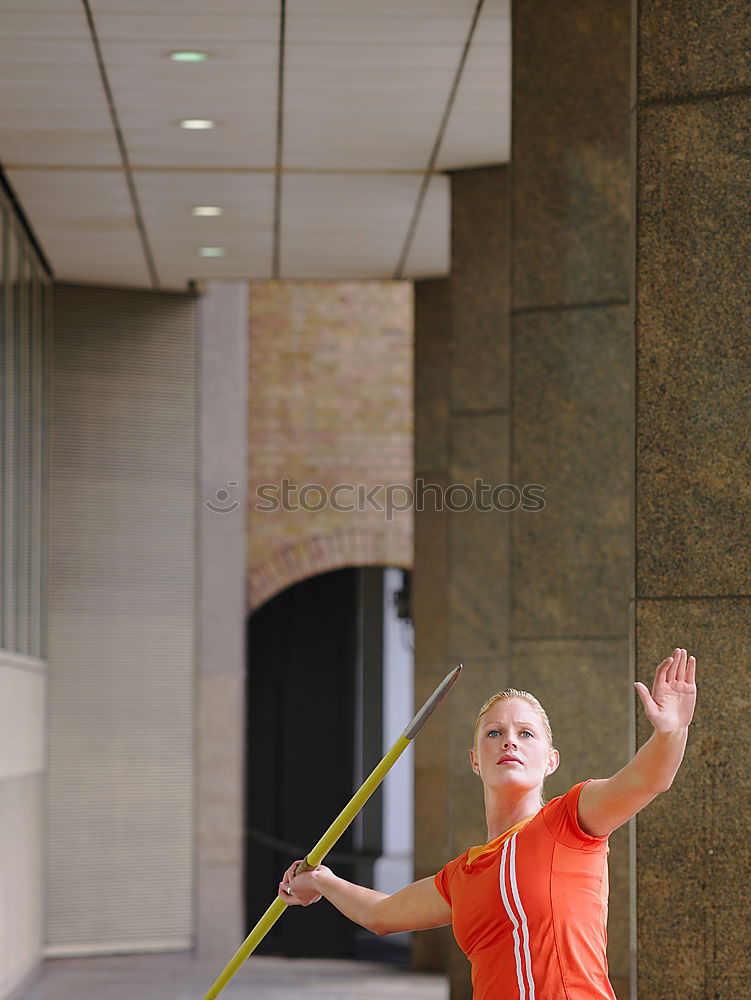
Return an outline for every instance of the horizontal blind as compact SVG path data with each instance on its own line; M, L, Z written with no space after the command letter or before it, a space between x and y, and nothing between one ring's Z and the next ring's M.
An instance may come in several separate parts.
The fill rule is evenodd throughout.
M50 687L48 902L48 954L190 946L193 932L193 720L195 621L195 301L183 295L58 285L55 291L55 332L52 377L52 428L50 466L50 558L49 637Z

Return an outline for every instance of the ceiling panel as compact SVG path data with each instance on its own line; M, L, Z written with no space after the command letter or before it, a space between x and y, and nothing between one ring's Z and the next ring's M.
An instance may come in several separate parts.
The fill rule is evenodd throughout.
M438 175L433 177L429 183L418 222L407 258L403 277L410 278L440 277L449 274L451 253L450 224L451 211L450 200L450 182L448 177Z
M411 0L407 6L403 0L327 0L288 0L287 7L288 11L298 13L306 13L311 16L341 17L353 18L371 17L375 15L395 21L405 18L411 19L422 18L471 17L476 5L476 0Z
M100 3L93 3L97 31L101 41L114 40L164 46L165 52L181 47L226 43L253 43L277 46L279 31L278 2L272 12L268 12L268 4L259 5L258 14L252 5L246 5L243 13L216 13L206 2L195 13L176 9L177 5L156 0L148 11L129 9L118 3L118 9L100 10Z
M159 278L165 287L183 288L188 279L213 280L240 277L271 278L274 174L253 174L237 172L188 171L184 172L136 171L135 176L152 251L159 262ZM189 213L194 205L216 205L223 209L223 216L211 218L196 218ZM212 259L201 258L198 254L199 246L222 246L227 251L224 257Z
M280 0L89 0L160 280L165 287L183 287L189 278L268 278L272 254ZM469 0L288 0L284 124L284 161L281 244L283 275L289 278L393 277L477 2ZM10 0L0 15L0 157L60 279L147 285L148 277L120 156L81 0ZM509 153L510 21L509 0L486 0L437 162L442 170L506 161ZM432 178L407 262L409 275L434 276L448 270L449 184L445 177ZM178 47L205 50L211 57L203 64L176 64L167 55ZM226 212L218 219L196 219L188 214L191 203L221 203ZM177 125L183 117L210 117L218 123L211 132L187 132ZM196 252L199 245L225 246L227 255L215 260L200 259Z
M37 0L31 0L27 5L18 5L11 9L2 9L2 34L4 38L27 39L35 41L48 40L56 41L77 40L88 40L90 35L82 3L71 0L62 0L53 7L40 10L37 5Z
M510 80L503 79L503 70L493 65L486 67L468 66L456 98L454 109L444 134L436 166L440 170L451 170L483 165L507 163L510 159L511 149L511 135L510 118L505 108L510 102ZM488 57L489 61L493 59L492 51Z
M331 175L291 174L284 177L281 234L281 261L282 277L293 278L391 278L404 242L410 214L419 190L419 176L335 174Z
M287 40L290 45L324 43L344 45L363 43L391 46L400 45L408 47L433 44L463 44L476 6L475 0L456 0L452 3L437 3L412 0L408 3L352 2L345 0L317 0L313 3L307 3L302 0L294 0L288 6Z
M263 41L264 29L257 32L261 41L221 40L228 35L220 17L215 25L183 42L171 41L163 46L154 42L153 17L142 14L127 17L132 29L138 20L150 43L124 40L117 27L107 28L108 18L97 18L102 50L131 162L137 166L148 166L273 167L276 141L277 53L278 24L275 18L273 39ZM206 63L175 63L167 57L170 50L183 47L197 48L210 54ZM178 126L182 118L208 118L216 121L215 129L201 132L185 131ZM261 24L269 19L266 15L254 19ZM185 18L178 19L184 29Z
M120 159L100 78L90 40L67 40L59 44L51 41L36 41L32 38L11 38L3 34L0 38L0 93L8 98L0 100L0 159L6 164L48 165L53 164L97 165L120 164Z
M83 18L83 6L80 0L4 0L2 7L4 19L6 15L30 15L34 17L38 14L46 15L53 13L67 13L74 12ZM41 35L38 29L41 25L37 25L37 33Z
M404 60L398 66L392 52L388 66L364 66L344 48L325 60L310 46L296 46L288 55L285 100L284 163L291 167L335 167L339 169L425 169L449 94L454 70L446 48L442 60L433 53L432 63L425 51L427 66L417 67L411 64L409 50L403 52Z
M468 54L436 165L443 170L508 162L510 158L511 130L510 117L511 85L511 19L510 0L486 0L479 19L474 40Z
M324 0L313 5L293 5L290 10L287 34L284 153L285 166L334 167L341 169L425 169L435 139L471 19L474 3L415 2L409 5L335 2Z
M114 13L129 15L153 15L156 7L160 16L173 15L179 17L189 14L205 14L207 7L206 0L157 0L129 0L89 0L95 15ZM261 16L278 19L279 7L279 0L211 0L211 9L212 17L234 17L246 15ZM35 6L43 7L47 4L54 6L64 0L35 0Z
M218 122L214 131L186 131L176 126L177 116L163 113L163 120L141 125L126 111L121 116L121 123L131 162L135 167L198 167L208 170L227 167L273 168L274 131L272 124L254 121L250 117L229 114ZM189 113L187 117L204 116L200 109Z
M111 0L98 0L96 19L102 50L131 162L137 166L273 167L275 153L278 46L278 2L245 4L242 14L232 13L232 4L219 4L220 13L189 15L177 3L161 2L154 8L135 7ZM181 64L167 58L171 50L188 47L208 52L209 58L205 63ZM182 130L177 123L184 118L210 118L217 123L213 130L199 132ZM180 11L180 17L166 17L170 7Z
M122 171L74 170L55 171L11 170L8 177L24 205L34 207L33 221L36 232L53 265L58 280L147 287L150 282Z

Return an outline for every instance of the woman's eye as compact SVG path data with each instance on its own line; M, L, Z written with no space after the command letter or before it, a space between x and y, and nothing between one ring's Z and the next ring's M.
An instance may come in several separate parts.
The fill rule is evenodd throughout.
M529 731L522 731L522 735L533 737L533 734Z
M487 736L489 737L497 735L500 735L500 731L496 729L495 729L488 731Z

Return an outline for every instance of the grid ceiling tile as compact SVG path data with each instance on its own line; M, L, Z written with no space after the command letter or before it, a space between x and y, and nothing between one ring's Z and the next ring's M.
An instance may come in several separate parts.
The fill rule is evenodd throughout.
M89 40L90 34L82 4L73 0L67 0L59 5L53 10L44 11L42 18L36 0L32 0L27 6L9 10L5 8L2 13L2 34L5 39L26 39L34 41L52 40L50 41Z
M175 64L153 49L143 54L135 43L103 42L102 46L130 159L135 166L272 167L274 162L276 135L276 52L265 45L214 46L212 59L202 64ZM178 122L184 118L210 118L217 123L213 130L200 132L181 130Z
M122 171L75 170L47 171L25 170L9 170L9 178L24 205L34 207L33 224L58 280L92 282L119 285L148 286L149 279L125 181Z
M510 114L511 84L511 13L509 0L487 0L478 22L476 35L469 52L436 164L439 169L450 169L506 162L510 160L511 131Z
M289 11L287 40L292 45L302 42L313 44L322 42L340 45L349 45L365 42L369 44L389 46L442 45L463 45L475 7L475 0L457 0L450 9L426 15L419 4L402 4L399 14L381 4L359 4L353 8L344 0L341 4L316 3L294 7Z
M408 255L403 277L412 279L431 277L442 277L448 275L450 271L451 244L450 237L450 185L449 178L445 176L434 176L429 183L418 222Z
M209 173L205 171L137 171L135 176L144 217L155 257L160 263L160 280L166 287L183 287L188 279L207 280L241 276L257 279L270 277L271 271L273 231L273 175L231 171ZM223 215L213 218L192 217L190 210L194 205L217 205L223 209ZM221 246L227 251L224 257L213 259L200 258L197 251L200 246Z
M454 68L436 60L434 64L419 68L409 65L382 67L358 67L348 58L342 61L329 61L329 65L297 67L294 52L290 56L285 97L285 166L331 167L343 169L425 169L451 86ZM405 103L404 94L410 94L410 101Z
M0 93L9 97L0 101L0 159L7 164L48 165L52 164L101 165L118 164L120 160L107 106L90 41L68 39L59 44L27 38L10 38L4 35L0 40Z
M284 176L282 209L281 246L282 276L286 278L330 278L338 275L343 278L371 277L392 278L403 243L420 182L419 176L377 175L291 175Z
M248 11L247 6L244 13L218 13L204 3L198 12L170 11L169 5L160 0L149 12L129 10L95 13L96 28L102 42L110 40L162 45L168 51L184 47L196 47L227 43L243 43L277 45L279 33L278 4L273 13Z
M279 0L211 0L211 16L222 17L243 15L262 16L278 19L279 7ZM155 0L90 0L95 16L114 13L132 16L141 15L155 15ZM181 17L187 14L204 14L207 9L206 0L158 0L158 12L163 15L168 14ZM42 0L43 3L59 3L65 0Z

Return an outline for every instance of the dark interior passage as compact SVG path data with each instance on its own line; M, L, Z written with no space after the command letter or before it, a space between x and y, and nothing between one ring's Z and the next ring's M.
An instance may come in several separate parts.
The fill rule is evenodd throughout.
M346 569L324 574L290 588L259 609L248 621L246 853L246 917L249 930L275 897L282 872L294 857L280 844L299 845L304 852L311 848L351 796L354 782L355 668L358 643L357 617L358 569ZM341 957L355 954L355 927L324 901L312 908L295 907L283 915L259 948L259 952L297 956ZM348 830L337 845L336 855L352 852L352 831ZM342 877L354 878L354 868L338 859L331 864Z

